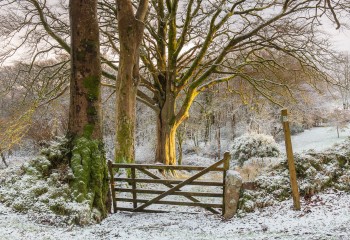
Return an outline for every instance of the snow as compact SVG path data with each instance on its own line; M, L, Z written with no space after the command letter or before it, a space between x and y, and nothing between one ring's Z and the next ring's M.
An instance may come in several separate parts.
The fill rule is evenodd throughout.
M345 131L340 132L340 136L338 139L336 128L334 127L316 127L305 131L297 135L291 136L292 142L293 152L298 153L312 149L319 151L324 150L337 143L343 142L347 138L350 136L350 127L343 130ZM284 142L280 143L282 153L285 149Z
M18 213L0 203L0 239L36 240L47 239L75 239L79 240L114 239L147 240L170 239L174 240L179 239L193 240L198 239L298 239L350 239L350 194L343 192L330 192L315 195L309 200L302 199L301 206L301 211L293 211L292 206L292 200L283 201L272 206L257 210L251 213L243 213L226 222L218 215L214 215L200 209L196 209L197 213L186 213L186 208L181 212L161 213L157 214L149 213L138 213L120 212L110 215L99 224L82 227L72 225L68 227L54 227L49 224L39 223L34 215ZM350 135L350 129L340 133L341 137L337 138L336 129L328 127L318 127L292 137L294 152L301 152L308 149L314 149L318 151L328 148L333 144L343 141ZM202 163L195 162L198 166L206 163L210 164L213 160L199 156L194 157ZM192 164L194 156L185 156L184 161ZM22 161L18 158L9 160L10 165Z
M228 221L224 221L220 216L208 214L203 212L198 214L176 213L161 214L120 212L111 215L99 224L88 226L84 228L74 226L66 228L54 227L37 223L28 219L26 215L19 215L0 204L0 233L3 239L33 239L37 240L44 239L80 239L85 240L94 239L129 239L136 240L181 239L350 239L350 209L349 205L350 195L343 193L335 193L331 192L315 196L309 201L302 200L302 211L295 211L291 209L292 204L291 200L240 217L236 217Z
M230 170L226 172L226 176L235 178L236 179L240 179L241 180L242 179L240 173L236 171L232 170Z

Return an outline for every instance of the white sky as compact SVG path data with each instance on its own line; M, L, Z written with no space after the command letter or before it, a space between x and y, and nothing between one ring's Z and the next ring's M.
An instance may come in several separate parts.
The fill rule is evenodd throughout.
M337 50L342 51L346 51L350 52L350 30L334 30L335 35L334 33L332 40L334 41L334 45Z
M323 19L322 18L323 25L323 29L322 29L330 34L332 43L336 51L346 51L350 53L350 29L346 29L345 25L343 24L342 23L340 29L337 30L335 24L329 22L329 20ZM345 18L341 19L344 20L344 19Z

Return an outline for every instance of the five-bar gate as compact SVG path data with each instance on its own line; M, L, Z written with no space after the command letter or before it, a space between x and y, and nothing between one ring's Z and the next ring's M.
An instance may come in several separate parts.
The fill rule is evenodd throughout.
M110 182L112 195L112 199L114 212L120 211L145 212L165 212L160 210L156 210L144 209L151 205L156 204L202 207L213 213L219 213L216 209L221 208L223 214L225 209L225 200L224 202L226 172L229 168L230 154L225 152L223 159L208 167L192 166L173 166L159 165L137 164L115 164L108 160L109 173L111 177ZM181 170L192 171L196 171L197 173L185 180L173 179L165 179L158 176L149 170L156 169L162 171L176 171ZM203 186L202 190L206 187L219 187L220 191L210 192L204 191L183 191L180 189L187 185L199 185ZM198 179L209 172L223 172L219 181L209 181ZM213 198L220 198L220 203L207 203L200 200L200 197ZM188 201L170 200L163 200L168 196L184 196ZM125 177L117 177L114 173L120 169L126 169L129 174ZM160 184L167 187L167 190L153 189L144 187L151 184L156 185ZM125 202L132 203L132 207L119 206L121 202ZM131 197L118 197L122 193L131 193ZM150 199L144 199L145 194L149 194L154 197ZM129 184L119 184L125 182ZM141 173L140 175L137 171Z

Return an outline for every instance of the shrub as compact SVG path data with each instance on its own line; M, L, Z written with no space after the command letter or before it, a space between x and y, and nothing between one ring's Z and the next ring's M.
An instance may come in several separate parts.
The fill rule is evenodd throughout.
M295 154L294 158L300 195L307 199L311 197L315 194L326 190L350 192L350 137L348 140L336 145L329 149L319 152L312 150L299 154ZM254 211L255 208L273 205L279 201L283 201L291 197L290 179L289 175L287 159L285 159L277 165L255 179L256 191L246 190L242 190L239 208L244 212Z
M40 223L51 224L57 226L67 226L72 224L85 225L99 221L101 217L97 210L91 210L88 201L80 203L75 201L70 187L68 183L74 176L72 171L67 164L59 164L59 159L65 159L67 152L67 139L59 138L57 142L52 142L49 148L43 150L41 155L25 163L20 167L9 168L3 171L0 177L0 202L1 202L17 211L29 214L29 217L35 219Z
M251 158L278 157L280 154L279 148L272 136L261 134L245 134L235 139L232 146L232 159L237 160L240 166L243 166L243 163Z

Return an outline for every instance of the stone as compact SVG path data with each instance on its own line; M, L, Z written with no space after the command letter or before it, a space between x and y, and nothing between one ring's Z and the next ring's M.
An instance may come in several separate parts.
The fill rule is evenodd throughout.
M224 198L225 208L223 217L226 219L230 219L231 218L235 215L237 211L240 193L240 191L242 184L242 178L239 173L239 172L231 170L230 170L226 172Z

